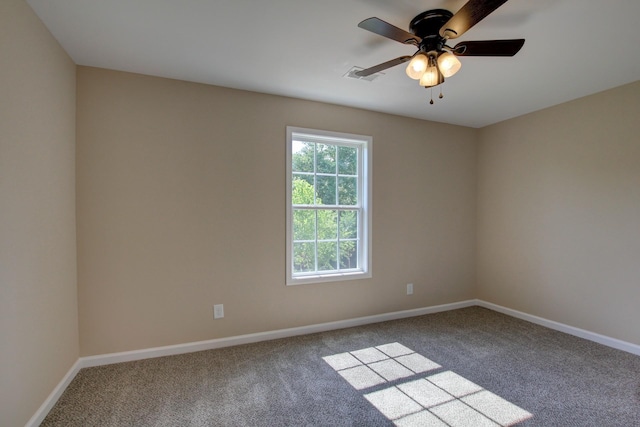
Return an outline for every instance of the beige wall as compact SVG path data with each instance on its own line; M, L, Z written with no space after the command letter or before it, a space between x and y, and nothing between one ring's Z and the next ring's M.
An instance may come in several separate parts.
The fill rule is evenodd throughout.
M640 344L640 209L640 82L628 85L484 128L480 133L478 185L478 294L480 298L518 310L634 343Z
M78 67L78 93L77 177L79 302L82 356L146 348L292 327L459 301L473 297L475 278L475 214L476 130L427 122L325 104L98 69ZM287 125L373 135L373 278L369 280L285 287L285 129ZM212 320L212 305L225 304L225 319ZM405 295L407 282L415 283L415 295Z
M23 0L3 0L0 5L0 420L2 426L20 426L25 424L79 357L76 274L74 147L75 143L75 66Z

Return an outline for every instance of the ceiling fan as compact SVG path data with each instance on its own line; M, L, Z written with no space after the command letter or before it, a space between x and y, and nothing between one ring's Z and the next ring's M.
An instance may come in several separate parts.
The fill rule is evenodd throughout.
M444 82L445 78L453 76L462 66L457 56L514 56L524 45L525 39L470 41L463 41L451 47L446 44L448 40L458 38L508 0L469 0L456 14L444 9L435 9L426 11L414 17L410 23L408 32L375 17L366 19L359 23L358 27L399 42L416 46L418 50L412 56L402 56L354 73L360 77L365 77L400 64L410 61L406 69L407 76L419 81L420 85L427 88L436 86Z

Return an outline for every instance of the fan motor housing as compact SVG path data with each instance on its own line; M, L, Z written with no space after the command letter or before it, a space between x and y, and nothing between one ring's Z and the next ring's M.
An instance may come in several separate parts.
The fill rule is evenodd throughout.
M439 29L443 26L453 17L453 13L444 9L432 9L424 12L414 17L410 23L409 28L410 32L421 38L425 38L431 36L439 35Z
M436 51L441 51L446 40L439 35L440 28L446 24L454 14L446 9L432 9L424 12L414 17L410 23L409 28L411 33L421 38L420 49L425 52Z

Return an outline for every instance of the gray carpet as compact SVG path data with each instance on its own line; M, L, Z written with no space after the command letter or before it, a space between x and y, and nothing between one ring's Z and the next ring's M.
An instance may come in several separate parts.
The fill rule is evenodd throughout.
M452 425L587 426L640 426L640 357L478 307L464 309L347 329L209 351L82 369L43 422L42 426L361 426L426 425ZM428 404L404 392L418 383L449 397L447 403ZM383 345L393 343L413 354L397 357ZM397 362L407 366L411 372L402 367L398 378L385 370ZM407 402L404 413L391 402L396 394ZM369 367L378 372L379 384L367 383ZM482 406L473 405L483 395L498 399ZM461 379L462 383L450 385L438 380L448 376ZM369 364L371 355L382 355L383 361ZM455 390L466 385L472 390ZM423 393L422 399L434 398Z

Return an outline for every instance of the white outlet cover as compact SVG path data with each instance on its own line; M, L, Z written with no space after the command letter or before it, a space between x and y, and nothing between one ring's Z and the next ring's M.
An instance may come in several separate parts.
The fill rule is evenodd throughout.
M216 304L218 305L214 305L214 319L223 318L224 316L224 309L223 304Z

